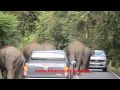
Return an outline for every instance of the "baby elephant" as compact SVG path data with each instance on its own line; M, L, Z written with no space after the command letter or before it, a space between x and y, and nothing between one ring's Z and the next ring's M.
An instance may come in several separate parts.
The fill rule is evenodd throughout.
M2 47L4 48L0 49L0 77L1 79L6 77L8 79L13 79L15 75L16 78L19 74L20 74L22 70L22 66L24 65L25 59L23 55L16 47L12 46L5 46L7 47ZM6 72L6 75L4 75L4 72Z

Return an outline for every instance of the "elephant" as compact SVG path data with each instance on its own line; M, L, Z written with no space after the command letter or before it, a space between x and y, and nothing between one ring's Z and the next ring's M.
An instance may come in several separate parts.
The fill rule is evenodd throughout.
M84 58L82 62L83 64L82 65L82 69L85 70L85 69L89 69L89 64L91 55L95 54L94 53L94 50L92 50L88 47L85 47L84 56Z
M50 44L50 43L46 41L46 42L42 44L42 49L45 50L56 50L56 47L52 44Z
M79 75L80 73L80 66L82 62L85 49L85 46L80 42L76 40L74 41L69 43L67 47L67 49L68 57L70 61L75 60L76 62L76 70L78 71L75 73Z
M6 79L4 78L9 79L13 79L21 75L22 78L22 73L24 62L25 64L25 59L21 51L16 48L17 47L11 46L6 46L0 49L0 78L2 79Z
M24 47L23 52L23 54L26 59L27 61L34 50L35 51L41 50L39 51L43 50L41 45L35 42L33 43L28 44Z

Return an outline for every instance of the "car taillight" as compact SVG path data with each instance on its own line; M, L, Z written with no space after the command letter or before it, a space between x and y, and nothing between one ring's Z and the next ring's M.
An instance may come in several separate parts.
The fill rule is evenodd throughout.
M66 65L64 68L64 72L67 72L68 71L68 67Z
M24 72L24 76L27 76L28 67L26 66L23 67Z
M67 77L68 77L68 69L69 69L66 65L64 68L64 76Z
M23 71L28 71L28 67L26 66L25 65L23 69L25 70Z

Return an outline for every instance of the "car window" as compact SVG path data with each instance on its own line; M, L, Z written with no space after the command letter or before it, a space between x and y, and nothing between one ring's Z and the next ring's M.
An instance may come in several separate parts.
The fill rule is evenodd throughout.
M105 55L104 51L95 51L94 57L95 56L105 56Z
M60 53L48 53L50 52L46 53L48 52L43 53L42 51L42 53L38 52L39 53L33 53L31 56L32 61L33 60L37 60L35 59L40 60L64 60L65 58L64 54Z

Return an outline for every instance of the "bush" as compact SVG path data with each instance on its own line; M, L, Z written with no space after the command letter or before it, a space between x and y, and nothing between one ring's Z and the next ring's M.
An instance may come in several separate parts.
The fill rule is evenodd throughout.
M0 40L1 38L0 46L8 45L11 44L15 45L16 42L12 40L15 40L16 36L15 38L16 35L14 34L17 34L17 28L16 30L18 23L18 21L16 16L9 14L5 14L1 12L0 13Z

